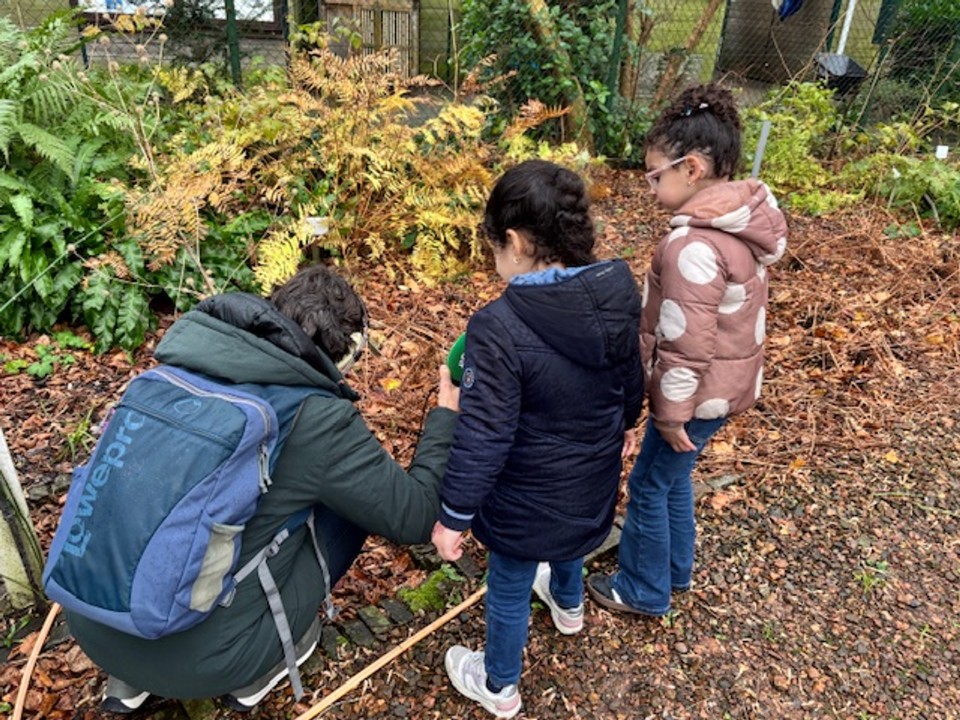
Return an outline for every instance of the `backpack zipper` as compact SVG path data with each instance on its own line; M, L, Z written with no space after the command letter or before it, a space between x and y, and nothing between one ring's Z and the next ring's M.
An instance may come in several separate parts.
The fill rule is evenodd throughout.
M161 376L173 384L193 394L203 397L210 397L246 405L254 408L261 416L268 435L272 433L272 424L270 416L259 403L239 395L205 390L176 375L155 367L153 373ZM272 481L269 475L269 453L266 443L261 443L258 453L259 481L261 493L266 493Z

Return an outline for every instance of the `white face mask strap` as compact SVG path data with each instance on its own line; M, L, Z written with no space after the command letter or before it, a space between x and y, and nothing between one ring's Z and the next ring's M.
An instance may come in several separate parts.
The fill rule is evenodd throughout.
M339 371L344 375L355 364L366 347L368 339L368 333L365 326L363 332L355 332L350 335L351 344L347 354L342 357L336 364Z

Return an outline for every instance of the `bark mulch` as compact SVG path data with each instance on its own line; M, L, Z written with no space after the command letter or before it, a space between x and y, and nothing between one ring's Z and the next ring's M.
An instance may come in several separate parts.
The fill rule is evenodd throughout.
M960 236L896 219L879 206L864 205L826 218L791 217L788 254L771 272L766 379L761 404L727 424L707 449L695 475L699 537L693 588L675 597L673 611L662 620L616 616L587 601L586 628L574 638L557 635L542 607L533 612L521 688L525 718L851 718L960 718L960 319ZM389 266L355 268L356 280L373 313L375 346L355 372L361 410L380 439L402 462L410 459L424 409L432 402L437 367L471 312L501 292L492 266L454 283L431 288L405 280ZM90 443L84 424L97 421L125 381L148 364L155 338L134 357L76 352L76 362L39 381L23 373L2 376L0 421L11 447L45 549L49 544L72 464L84 459ZM346 695L323 716L333 718L481 718L489 716L453 691L442 670L443 651L452 643L481 646L484 630L482 600ZM641 278L667 217L652 205L639 172L609 172L595 185L602 255L625 257ZM33 674L24 717L95 718L103 679L58 625ZM258 709L260 718L294 717L442 613L425 611L381 631L368 646L351 640L330 645L307 665L307 696L298 704L283 684ZM415 587L436 567L408 550L374 538L335 594L346 624L363 606L389 604L401 586ZM0 702L12 703L41 617L20 631L15 616L1 633ZM138 713L139 718L225 717L231 714L213 702L158 701ZM480 573L460 573L462 580L448 583L450 605L479 588ZM20 344L0 340L4 360L33 358L43 337ZM591 570L615 568L616 552L608 551L591 560ZM484 562L482 549L471 543L468 553L480 572Z

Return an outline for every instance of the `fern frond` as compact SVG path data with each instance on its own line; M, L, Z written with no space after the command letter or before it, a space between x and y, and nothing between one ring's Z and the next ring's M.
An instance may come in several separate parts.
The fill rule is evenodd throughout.
M303 258L304 249L314 241L313 233L305 219L301 218L291 226L272 231L257 247L257 263L254 269L254 274L264 295L268 295L274 287L283 283L296 273Z
M2 152L5 158L9 159L9 145L16 133L15 129L19 112L19 105L15 100L9 99L0 99L0 152Z
M45 126L54 125L55 119L68 113L72 100L71 91L58 82L54 81L52 77L48 77L46 81L37 83L30 93L23 98L23 102L32 108L32 121Z
M157 78L160 85L170 93L172 101L175 105L189 99L199 91L207 87L206 81L202 71L181 66L172 68L163 68L158 71Z
M24 142L28 146L35 152L55 165L67 175L71 174L74 158L74 153L64 140L53 135L38 126L25 122L19 124L16 129L17 133Z
M530 99L522 106L518 114L504 132L503 137L508 140L515 136L540 125L549 120L561 117L571 112L571 107L548 106L536 99Z
M27 194L18 194L13 196L9 199L10 205L13 209L24 227L29 228L33 228L34 214L34 207L32 199Z
M13 176L0 171L0 189L3 189L18 192L25 192L29 190L30 186Z
M104 267L109 267L117 278L124 280L129 280L134 277L125 261L120 253L110 250L96 257L89 258L84 262L84 266L93 270L98 270Z

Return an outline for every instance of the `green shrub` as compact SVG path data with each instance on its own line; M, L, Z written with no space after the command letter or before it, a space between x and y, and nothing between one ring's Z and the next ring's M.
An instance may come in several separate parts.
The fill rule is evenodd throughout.
M104 105L84 90L100 81L76 68L73 58L79 46L75 23L70 15L58 13L33 30L22 31L5 19L0 19L0 129L0 148L5 160L0 179L0 332L15 337L29 331L49 329L64 313L75 319L101 290L97 285L101 272L87 268L87 261L108 251L111 235L123 230L123 194L110 182L130 177L127 163L136 145L123 119L105 110ZM109 347L116 338L129 348L141 343L147 322L138 316L120 329L101 323L105 334L99 348ZM110 287L111 302L125 305L133 313L145 307L147 301L137 290Z
M649 128L651 120L646 110L619 98L610 98L607 83L618 5L617 0L581 3L552 0L546 3L552 24L557 33L557 47L568 55L574 75L569 75L559 66L558 53L537 38L531 28L528 6L511 0L476 0L464 4L461 34L465 40L464 65L490 84L489 91L500 104L500 123L506 123L528 99L536 99L548 106L566 106L581 91L587 107L591 132L598 142L597 152L613 157L636 160L642 159L642 149L632 143ZM537 135L553 141L561 140L558 126L544 126ZM494 124L491 131L498 132L503 126Z
M57 13L36 29L23 31L0 19L0 90L0 149L6 161L0 178L0 333L13 337L49 330L59 319L85 323L93 333L98 353L116 345L128 349L138 348L155 319L148 307L151 299L165 295L181 310L212 291L230 288L255 289L249 262L253 236L262 233L268 223L259 209L242 212L211 229L208 242L177 249L160 263L129 231L131 187L148 186L158 180L155 150L190 119L177 116L161 98L155 67L148 59L142 37L158 36L159 20L141 12L116 17L109 37L91 26L82 33L85 41L94 43L107 60L86 71L76 56L80 47L74 15ZM122 65L110 59L111 44L130 42L140 60Z
M933 99L960 102L960 4L953 0L904 0L894 22L891 37L893 41L890 60L892 78L924 87Z
M770 121L771 127L762 161L760 176L786 205L798 211L813 214L823 214L853 203L862 197L862 193L848 192L834 186L834 176L822 160L828 155L840 123L840 117L834 104L832 91L812 83L793 83L772 92L768 100L743 112L745 165L752 167L763 121Z

